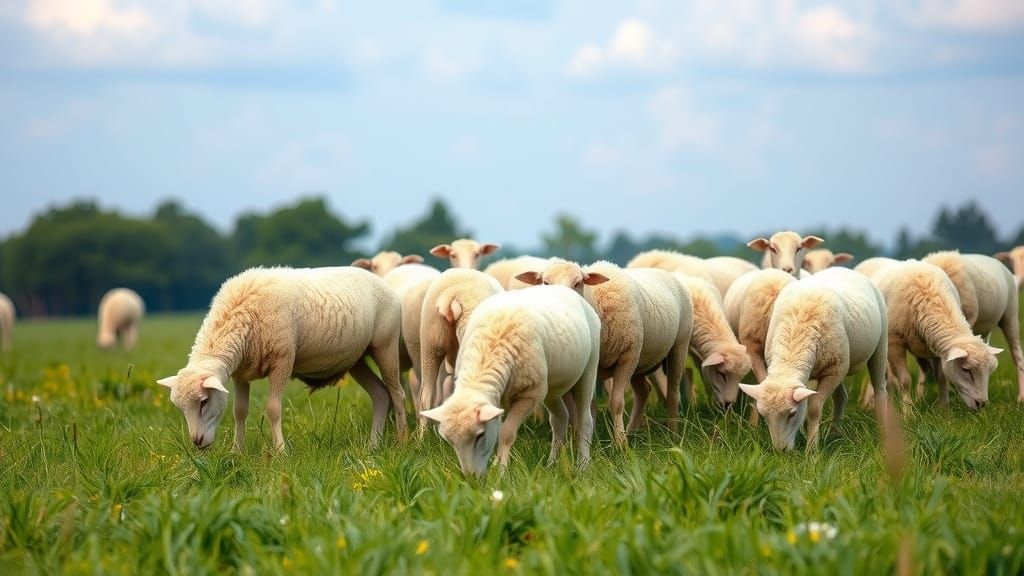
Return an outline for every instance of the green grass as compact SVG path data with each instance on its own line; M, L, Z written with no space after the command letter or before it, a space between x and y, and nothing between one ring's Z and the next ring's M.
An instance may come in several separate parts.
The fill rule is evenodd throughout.
M462 478L452 449L432 432L421 441L397 442L391 426L379 451L366 449L371 407L363 390L351 383L309 395L299 383L289 385L285 403L286 456L273 456L263 410L266 384L254 384L245 455L230 454L232 415L227 409L214 446L200 453L189 443L183 418L154 380L182 367L201 317L149 317L144 324L138 351L102 352L94 347L94 324L87 320L20 322L13 351L0 357L0 560L4 573L243 574L308 573L623 573L887 574L902 566L910 573L1021 574L1024 566L1024 408L1017 405L1014 371L1005 352L992 382L989 407L973 415L955 398L948 413L922 403L903 416L909 454L905 476L895 481L886 474L874 415L852 405L840 426L825 430L819 453L773 454L765 427L753 429L738 416L717 417L702 399L686 413L677 436L660 426L661 406L653 406L651 427L631 438L632 449L623 454L613 448L602 397L592 466L574 473L570 454L553 467L544 467L550 436L546 424L529 422L520 433L507 474L476 483ZM812 521L835 526L835 537L806 528ZM505 499L494 502L493 490L502 490Z

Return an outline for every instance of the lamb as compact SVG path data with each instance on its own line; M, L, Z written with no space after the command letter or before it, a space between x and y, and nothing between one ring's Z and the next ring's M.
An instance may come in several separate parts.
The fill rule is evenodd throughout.
M409 378L410 396L412 397L414 409L419 410L421 365L420 356L420 312L426 292L431 282L440 276L440 272L435 268L420 264L407 264L394 269L384 276L383 281L398 297L401 304L402 316L399 351L399 370L402 374L412 369Z
M851 254L843 252L835 253L828 249L815 249L807 252L804 257L803 268L812 274L838 264L849 262L854 258Z
M419 343L422 380L419 403L420 410L436 408L450 394L450 390L443 390L441 384L444 380L441 370L446 359L449 366L454 366L460 343L464 338L466 327L476 307L487 298L504 291L497 280L486 274L475 270L453 268L445 271L431 283L425 295L421 306L420 335Z
M438 245L431 249L430 253L439 258L448 258L452 267L477 269L479 258L493 253L500 249L500 245L491 243L480 244L472 239L458 239L449 244Z
M0 292L0 350L5 352L10 350L16 314L14 305L10 298Z
M530 285L516 279L516 275L529 271L542 271L547 267L548 259L525 255L519 257L503 259L492 263L484 269L485 273L495 278L504 289L509 290L526 288Z
M924 258L924 262L934 264L943 269L950 278L960 298L961 308L974 333L983 336L987 341L991 331L998 325L1005 336L1018 377L1018 401L1024 402L1024 353L1021 348L1018 310L1019 306L1016 283L1007 268L993 257L979 254L962 254L954 251L934 253Z
M783 288L796 280L793 276L777 269L769 268L745 274L735 281L724 298L724 309L730 326L737 337L738 342L746 348L754 375L757 382L763 381L767 374L765 359L765 347L769 322L776 299Z
M740 384L741 390L756 400L757 409L767 422L774 447L781 451L792 451L798 429L807 420L807 451L816 449L822 408L825 401L834 392L834 422L840 422L847 400L847 392L841 380L861 364L867 363L872 385L880 403L886 398L885 368L887 345L886 305L881 293L865 276L844 268L830 268L804 280L788 284L778 296L769 324L766 352L768 370L766 378L758 385ZM806 386L812 379L818 382L814 391Z
M423 259L421 256L413 254L404 256L397 252L393 251L380 251L372 259L360 258L352 262L352 266L354 266L366 269L382 277L397 267L405 264L422 263Z
M924 362L929 362L939 385L939 401L942 406L948 406L948 382L952 382L969 408L974 411L984 406L988 398L988 380L997 363L995 355L1002 350L989 347L981 338L973 333L960 307L954 284L940 268L922 261L911 260L891 265L876 273L871 279L884 296L888 312L888 364L905 402L909 402L909 389L910 377L906 367L906 357L908 350L924 367Z
M510 449L522 420L542 401L549 412L553 438L548 463L554 462L566 437L568 424L568 410L562 396L570 392L577 406L591 406L596 381L600 346L600 321L594 309L578 294L563 286L540 286L497 294L479 304L468 323L455 365L455 388L453 394L438 407L420 414L439 423L439 432L454 448L464 474L480 476L485 473L490 455L498 441L498 463L502 472L507 467ZM587 466L593 431L593 418L590 410L579 410L576 428L577 468Z
M144 303L141 297L133 290L126 288L116 288L107 292L100 301L98 312L98 324L97 345L101 348L108 349L118 344L126 350L131 350L136 344L139 326L145 311Z
M781 231L774 234L768 239L760 237L748 242L748 246L754 249L765 253L762 259L762 268L778 268L799 278L799 272L802 268L806 250L810 249L824 242L822 238L810 235L802 238L798 233L791 231Z
M994 257L1011 265L1018 290L1024 289L1024 246L1018 246L1007 252L1000 252L994 255Z
M518 278L526 283L560 285L572 288L584 296L597 312L601 322L599 378L612 380L609 403L612 414L614 440L621 447L626 445L626 434L642 425L649 389L644 376L663 367L671 384L667 392L670 429L675 430L679 403L677 386L683 372L693 324L693 308L688 294L669 272L655 268L623 269L609 262L601 261L582 269L577 263L554 258L543 273L531 272L521 274ZM635 399L628 427L623 424L624 396L627 383L633 386Z
M854 268L854 270L870 278L878 271L892 264L898 263L901 261L895 259L883 257L874 257L863 261Z
M279 268L252 268L226 280L219 289L198 332L187 363L176 375L157 380L159 384L169 387L171 400L184 414L193 443L201 449L211 445L229 394L224 384L229 376L234 379L236 395L234 405L235 427L234 450L241 452L244 447L245 421L248 413L250 381L268 376L270 388L266 409L275 450L284 451L281 398L289 377L297 377L313 389L332 385L349 372L370 396L374 407L369 445L375 446L380 438L390 403L395 410L398 435L406 437L405 406L398 374L399 341L401 310L399 299L378 276L355 266L305 269ZM382 375L378 377L367 363L371 358Z

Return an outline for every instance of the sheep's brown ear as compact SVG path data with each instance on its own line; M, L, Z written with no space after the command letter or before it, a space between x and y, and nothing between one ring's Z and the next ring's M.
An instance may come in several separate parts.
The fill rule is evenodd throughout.
M792 395L792 399L794 403L798 403L813 395L817 393L816 391L805 387L798 387L793 390Z
M1000 260L1004 262L1010 262L1010 253L1005 251L999 252L993 255L993 257Z
M590 273L584 273L583 280L584 284L589 285L595 285L603 283L609 281L608 277L604 275L599 273L592 272Z
M504 413L503 409L494 406L490 404L483 404L478 410L478 419L480 423L488 422Z
M441 258L448 258L451 253L451 246L448 244L442 244L434 247L430 250L430 253L435 256Z
M370 260L366 258L360 258L353 261L351 265L357 267L365 269L370 270L372 266Z
M839 253L834 255L834 262L837 264L845 263L854 259L854 256L848 253Z
M157 384L170 388L176 387L178 377L176 376L171 376L163 378L156 380Z
M399 265L405 264L418 263L422 263L423 259L421 256L413 254L414 255L408 255L402 258Z
M518 274L515 278L520 281L526 284L533 285L538 285L542 283L542 274L539 272L533 271L529 271Z
M811 235L810 235L803 238L800 245L802 249L803 248L808 249L813 248L824 242L824 239Z
M755 250L760 251L764 251L768 249L771 243L766 239L761 237L753 240L747 243L747 246Z
M500 244L487 243L480 246L479 250L479 254L485 256L494 253L500 249Z

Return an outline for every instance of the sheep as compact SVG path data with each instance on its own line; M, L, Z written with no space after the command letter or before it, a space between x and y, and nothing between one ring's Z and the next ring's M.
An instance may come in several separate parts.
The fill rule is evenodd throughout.
M435 268L421 264L407 264L393 269L382 277L383 281L398 297L401 304L402 314L399 353L399 371L404 374L411 369L409 377L409 387L414 409L418 410L421 384L420 333L420 312L428 286L442 274Z
M503 259L490 264L484 269L484 273L494 277L505 290L512 290L525 288L530 285L515 279L518 274L529 271L542 271L547 267L548 259L525 255L519 257Z
M736 280L730 288L724 299L724 308L727 319L740 344L746 347L756 381L762 382L767 374L765 359L765 347L769 322L776 298L785 286L796 281L793 276L777 269L768 268L745 274Z
M765 253L762 259L762 268L778 268L799 278L799 272L803 267L803 262L806 251L824 242L822 238L811 235L804 237L793 231L781 231L774 234L768 239L760 237L748 242L748 246L754 249Z
M599 378L612 380L609 403L612 414L614 441L621 447L626 445L626 434L642 425L649 389L644 376L663 367L671 384L667 391L670 429L675 430L679 402L677 386L683 373L693 325L693 307L687 293L669 272L655 268L623 269L608 261L599 261L584 269L577 263L553 258L543 273L529 272L519 275L521 281L532 284L554 284L572 288L585 297L597 312L601 322ZM632 384L635 399L628 426L623 425L624 397L626 384Z
M594 309L578 294L563 286L539 286L533 288L496 294L480 304L467 325L455 365L455 388L451 396L438 407L420 414L439 423L439 434L453 446L465 476L484 475L490 455L498 441L498 464L502 473L507 467L510 449L522 421L541 401L548 410L553 433L548 464L554 462L566 437L569 413L562 395L571 393L575 404L582 407L591 405L596 381L600 346L600 321ZM576 427L577 467L582 468L589 463L589 450L593 432L593 418L590 410L580 409Z
M888 266L873 275L871 280L879 289L885 299L888 312L888 364L905 403L909 401L910 376L906 368L906 357L908 350L924 366L928 361L939 384L939 404L948 407L948 382L952 382L970 410L976 410L987 404L989 375L997 364L995 355L1002 350L990 347L978 336L974 334L960 307L955 286L942 269L926 262L911 260Z
M431 283L425 295L421 306L420 335L419 343L422 380L420 390L419 408L423 410L435 408L450 394L450 390L443 390L441 370L446 359L449 366L454 366L460 342L464 339L465 330L475 308L488 297L504 291L498 281L485 273L474 270L453 268L445 271Z
M878 271L892 264L898 263L901 261L895 259L883 257L874 257L863 261L855 267L854 270L870 278Z
M792 450L798 428L807 419L807 451L816 450L822 408L825 401L834 392L834 422L840 421L848 399L842 379L860 365L867 363L872 385L880 403L886 398L885 368L887 345L887 326L885 302L879 290L865 276L844 268L829 268L807 279L788 284L778 296L770 319L766 346L767 376L759 385L740 384L741 390L756 400L757 409L767 422L774 447L782 452ZM806 387L811 380L817 380L816 390Z
M251 380L269 377L270 391L266 407L274 448L282 453L285 448L281 417L281 397L289 377L297 377L313 390L333 384L349 372L368 393L374 406L369 445L374 446L379 442L390 404L394 408L399 438L407 436L403 392L398 376L401 311L399 299L379 277L362 268L350 267L309 268L252 268L226 280L219 289L196 336L186 366L173 375L157 381L170 389L170 399L183 411L193 443L200 449L213 444L217 425L225 407L228 393L224 385L230 375L234 380L236 395L234 405L235 427L233 450L243 452ZM379 367L379 378L369 366L370 359Z
M1018 246L1007 252L1000 252L994 255L994 257L1005 262L1010 265L1014 273L1015 282L1018 290L1024 289L1024 246Z
M812 274L830 267L837 264L842 264L852 260L854 256L846 252L834 253L828 249L817 249L809 251L804 255L803 268Z
M1024 354L1021 350L1017 287L1012 275L1001 262L990 256L978 254L963 254L953 251L932 253L922 261L940 266L950 278L960 298L961 308L974 333L983 336L987 341L992 330L997 326L1001 329L1007 342L1018 377L1018 401L1024 402Z
M380 251L372 259L362 258L356 259L351 265L369 270L379 276L383 277L393 269L404 264L423 263L423 257L414 254L403 256L399 252L391 251Z
M706 261L697 257L667 250L651 250L638 254L627 263L627 268L659 268L671 272L680 272L688 275L702 278L715 284L715 277Z
M9 297L0 292L0 350L5 351L10 350L16 314L13 303Z
M141 297L133 290L126 288L117 288L109 290L102 298L98 308L98 323L97 346L106 349L119 344L126 350L131 350L136 344L139 326L145 311L145 306Z
M439 258L448 258L452 267L476 269L478 264L479 258L493 253L500 249L500 245L492 243L480 244L470 239L458 239L449 244L441 244L434 247L430 250L431 254Z
M725 295L731 286L738 278L744 274L758 269L756 265L746 260L740 258L727 256L711 257L704 260L712 277L713 283L721 295Z

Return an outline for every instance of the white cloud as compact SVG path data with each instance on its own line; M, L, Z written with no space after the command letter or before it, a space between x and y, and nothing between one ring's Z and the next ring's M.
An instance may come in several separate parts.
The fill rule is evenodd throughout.
M68 33L77 36L92 36L100 32L111 32L127 35L136 35L141 33L152 24L148 14L140 8L134 7L118 9L108 0L30 0L26 6L24 16L25 22L35 29Z
M854 22L840 7L833 5L824 5L809 10L799 15L796 20L796 34L807 60L831 71L848 72L863 71L867 66L865 50L860 42L865 34L862 26Z
M682 149L690 149L707 150L713 147L717 139L718 125L713 117L702 114L695 109L691 95L681 87L671 86L657 91L648 103L648 111L657 123L660 134L660 142L664 151L673 152Z
M621 20L605 48L591 43L584 44L571 57L567 69L569 75L575 77L590 77L595 76L608 69L619 69L648 71L665 69L673 63L676 57L676 49L671 41L658 37L645 21L632 18Z
M921 0L905 6L904 16L907 21L914 25L926 28L942 28L978 32L1004 30L1024 26L1024 0Z

